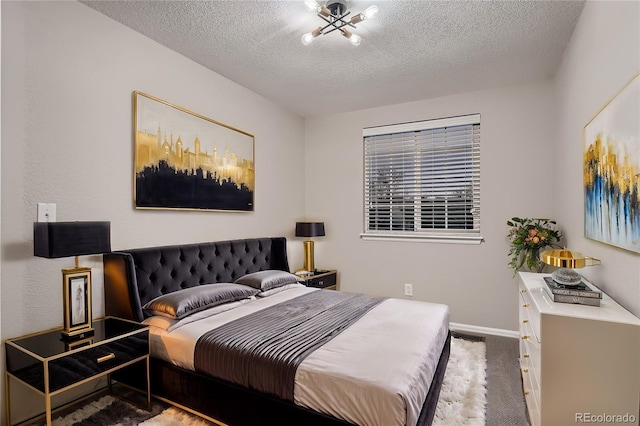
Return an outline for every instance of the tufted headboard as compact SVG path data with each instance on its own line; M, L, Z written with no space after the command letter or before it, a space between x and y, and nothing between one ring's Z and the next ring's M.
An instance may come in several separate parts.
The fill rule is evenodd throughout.
M105 315L141 321L145 318L141 307L149 301L163 294L198 285L231 282L244 275L262 270L273 269L289 271L286 247L286 239L282 237L248 239L133 249L104 254L104 275Z

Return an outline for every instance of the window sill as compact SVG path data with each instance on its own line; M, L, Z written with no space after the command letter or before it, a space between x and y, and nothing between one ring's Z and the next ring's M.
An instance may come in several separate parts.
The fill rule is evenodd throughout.
M453 244L478 245L484 241L483 236L448 236L444 235L432 236L418 234L416 235L412 235L393 233L378 234L364 233L360 235L361 239L366 240L392 241L409 242L419 242L436 243Z

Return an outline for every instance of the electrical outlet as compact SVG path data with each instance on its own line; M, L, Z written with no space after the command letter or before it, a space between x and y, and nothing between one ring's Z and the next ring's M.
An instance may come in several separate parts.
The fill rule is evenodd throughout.
M404 292L405 296L413 296L412 284L406 283L404 285Z
M56 222L56 203L37 203L37 222Z

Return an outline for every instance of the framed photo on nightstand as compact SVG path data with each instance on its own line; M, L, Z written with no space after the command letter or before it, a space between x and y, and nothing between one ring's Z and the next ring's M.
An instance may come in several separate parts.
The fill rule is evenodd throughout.
M74 338L92 330L91 295L91 272L90 268L75 268L68 271L63 270L64 306L64 327L63 336L69 338Z

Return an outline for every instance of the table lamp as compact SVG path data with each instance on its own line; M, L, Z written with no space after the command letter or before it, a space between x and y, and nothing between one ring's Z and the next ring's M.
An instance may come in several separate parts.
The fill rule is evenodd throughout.
M592 266L601 264L600 260L586 256L581 253L565 249L553 249L544 251L540 255L541 260L546 264L560 268L552 272L552 279L556 282L568 286L575 286L580 284L582 280L582 276L573 269L578 268L582 268L586 266Z
M314 243L310 237L325 236L325 228L323 222L296 222L296 226L295 237L307 237L308 241L304 241L304 270L311 272L315 271L314 260Z
M64 312L64 328L62 332L63 339L70 340L84 338L93 335L91 307L91 268L80 266L78 257L82 255L102 254L111 251L110 240L110 222L34 222L34 256L48 258L58 258L75 256L75 268L62 268Z

